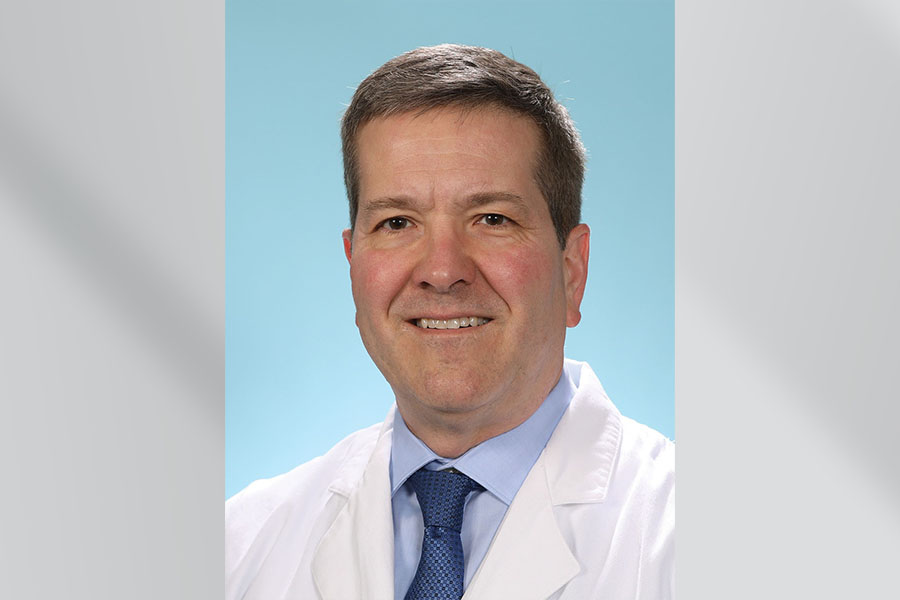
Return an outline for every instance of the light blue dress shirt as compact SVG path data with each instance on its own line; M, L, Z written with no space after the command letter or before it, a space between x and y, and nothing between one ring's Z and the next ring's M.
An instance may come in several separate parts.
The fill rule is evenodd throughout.
M409 430L398 411L396 413L392 436L390 468L394 530L395 600L402 600L415 574L420 556L424 532L423 520L417 499L406 479L423 466L432 470L455 468L481 484L486 490L471 494L466 503L461 533L465 564L465 583L466 588L483 560L509 506L552 434L574 395L575 386L564 368L560 380L534 414L518 427L481 443L456 459L439 457Z

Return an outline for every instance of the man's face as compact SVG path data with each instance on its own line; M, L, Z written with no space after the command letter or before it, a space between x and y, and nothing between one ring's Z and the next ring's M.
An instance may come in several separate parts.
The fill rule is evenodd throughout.
M570 235L566 252L560 249L547 205L535 182L533 171L540 141L537 127L528 119L493 107L463 112L452 108L375 119L362 127L358 137L360 183L359 208L354 230L344 232L359 330L367 350L392 387L401 412L411 429L440 426L480 428L495 436L527 419L555 384L561 372L566 325L577 325L587 266L588 229L582 224Z

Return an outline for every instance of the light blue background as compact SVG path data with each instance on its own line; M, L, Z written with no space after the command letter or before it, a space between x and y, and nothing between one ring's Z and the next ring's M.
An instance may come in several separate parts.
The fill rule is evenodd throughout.
M392 392L365 352L353 322L354 310L340 233L348 224L338 129L339 118L359 81L389 58L417 46L453 42L493 47L534 68L571 112L589 153L582 219L592 227L591 265L581 324L568 332L566 355L589 362L622 412L674 438L674 271L674 11L673 2L427 2L319 3L229 0L226 11L226 498L253 480L278 474L320 454L352 431L382 420L392 401Z

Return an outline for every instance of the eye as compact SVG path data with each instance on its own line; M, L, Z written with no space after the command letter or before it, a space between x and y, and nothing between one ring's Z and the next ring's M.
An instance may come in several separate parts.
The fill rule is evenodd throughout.
M385 229L393 231L401 230L412 226L411 221L405 217L392 217L383 221L379 225L379 229Z
M478 222L493 227L497 227L505 225L511 222L509 218L503 215L499 214L486 214L481 216Z

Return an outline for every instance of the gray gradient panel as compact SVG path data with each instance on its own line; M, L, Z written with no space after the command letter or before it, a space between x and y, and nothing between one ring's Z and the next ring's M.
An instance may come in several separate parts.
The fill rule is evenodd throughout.
M900 598L895 572L900 560L900 452L896 450L898 345L900 190L900 5L890 0L840 1L722 2L685 0L676 5L676 429L679 442L678 593L683 598Z
M6 483L0 520L0 574L5 596L21 598L221 598L223 395L223 6L215 4L30 3L3 8L0 17L0 271L3 280L0 320L0 464ZM676 5L676 384L679 485L678 593L682 597L895 597L900 520L896 439L897 286L898 110L900 103L900 16L894 2L681 2Z
M224 6L215 2L125 4L92 0L78 3L48 2L8 3L0 12L0 278L0 468L5 482L0 520L0 596L20 598L213 598L222 597L224 393Z

